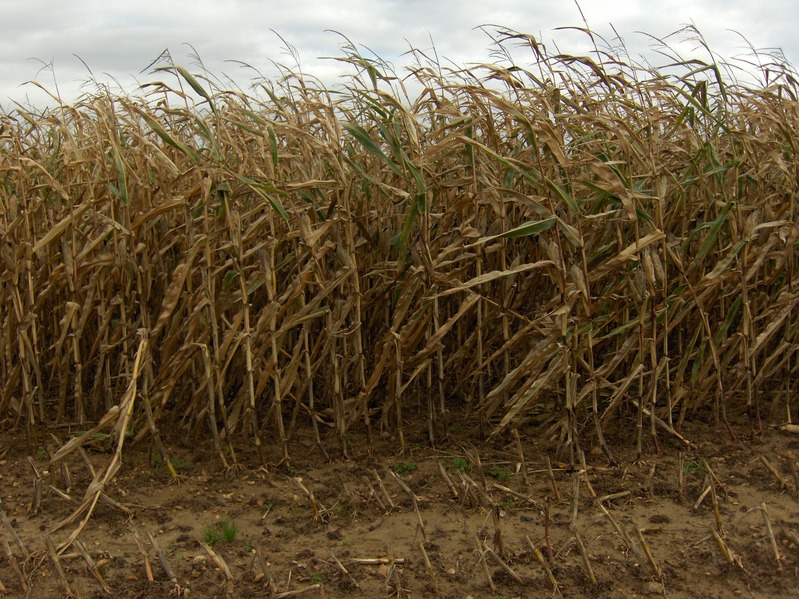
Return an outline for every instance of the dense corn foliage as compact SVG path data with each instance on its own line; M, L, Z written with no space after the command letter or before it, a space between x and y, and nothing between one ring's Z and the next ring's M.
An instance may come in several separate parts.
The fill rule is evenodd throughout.
M234 465L240 449L254 443L261 461L290 460L291 440L299 428L313 429L322 453L332 438L346 454L350 428L394 434L403 450L409 422L428 422L423 433L433 444L446 436L448 422L474 421L486 435L541 427L573 449L586 440L603 445L608 430L637 432L638 448L659 429L677 437L685 416L723 424L732 411L790 420L797 367L796 274L799 106L793 68L773 63L761 68L762 85L740 85L722 62L678 59L658 71L601 48L587 57L553 54L529 35L497 30L497 53L516 44L529 47L529 60L450 69L415 51L416 65L399 77L381 60L344 48L351 76L334 91L295 71L276 81L259 83L250 93L223 89L210 78L170 65L140 98L99 93L43 111L19 108L0 116L0 252L3 264L0 417L7 426L44 427L67 423L84 432L53 457L56 461L99 433L113 434L118 457L126 438L152 438L163 453L159 432L172 423L209 440L226 466ZM118 458L103 475L106 483L118 466Z

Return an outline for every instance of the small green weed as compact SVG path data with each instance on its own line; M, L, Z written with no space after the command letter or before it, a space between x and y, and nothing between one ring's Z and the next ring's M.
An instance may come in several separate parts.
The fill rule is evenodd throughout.
M311 584L316 584L323 583L325 580L325 575L322 573L316 573L311 576L310 580Z
M399 462L393 466L393 470L398 474L408 474L415 471L417 468L417 464L414 462L407 461L405 462Z
M471 462L465 458L461 457L457 457L452 459L452 464L455 469L460 472L465 473L469 472L471 468Z
M691 461L686 460L683 464L683 474L692 474L703 470L703 467L701 465Z
M493 465L490 469L488 473L491 476L504 483L509 481L511 477L511 469L507 466L503 466Z

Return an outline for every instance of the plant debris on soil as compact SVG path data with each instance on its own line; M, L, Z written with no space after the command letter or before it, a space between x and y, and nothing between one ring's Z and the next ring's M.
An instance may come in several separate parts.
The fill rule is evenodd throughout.
M89 469L111 459L108 453L90 452L48 473L44 456L28 452L24 437L7 438L0 449L4 557L0 566L3 593L10 597L200 597L492 597L586 596L595 597L794 597L799 580L799 518L796 467L799 456L799 435L777 429L746 437L747 426L738 429L741 439L733 442L695 425L686 434L694 447L669 442L639 463L623 439L611 439L620 464L610 468L598 447L586 451L584 467L568 468L553 445L534 438L478 444L465 431L434 451L411 440L406 455L397 456L390 439L381 440L372 456L357 450L348 458L322 463L310 437L297 443L291 467L265 471L253 451L242 457L248 467L225 473L214 455L188 443L172 446L178 483L143 445L128 451L124 465L74 546L56 558L51 550L69 530L51 531L81 499L72 493L92 478ZM206 530L217 531L211 543Z

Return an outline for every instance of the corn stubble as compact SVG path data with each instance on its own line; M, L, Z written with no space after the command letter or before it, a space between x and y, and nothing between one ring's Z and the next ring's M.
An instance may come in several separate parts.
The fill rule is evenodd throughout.
M90 432L55 452L57 462L97 433L113 434L115 455L106 472L97 472L83 507L86 518L119 465L124 442L152 438L169 463L158 433L169 423L208 438L225 467L235 467L250 444L261 462L291 462L291 437L310 423L323 456L327 428L342 454L349 452L348 431L361 426L369 435L390 432L404 450L410 413L427 416L423 433L435 444L455 422L475 421L487 435L539 429L562 440L576 462L581 441L597 442L613 462L606 431L634 432L639 456L646 437L656 444L658 428L688 444L678 431L686 415L726 424L729 411L747 411L758 425L766 391L779 420L789 420L797 370L796 205L799 180L795 142L799 119L794 69L760 54L762 85L741 85L727 63L683 59L665 44L660 48L672 64L660 70L637 64L609 46L584 57L551 53L531 36L500 28L491 32L499 62L459 70L414 49L415 64L402 79L383 61L345 45L341 59L352 71L345 84L332 92L302 73L286 70L279 82L258 81L251 93L225 89L209 75L195 76L179 66L159 69L177 83L153 82L142 99L100 93L42 112L20 107L2 117L0 149L3 286L0 417L7 426L25 426L32 435L64 421ZM514 64L507 49L521 44L530 50L525 64Z

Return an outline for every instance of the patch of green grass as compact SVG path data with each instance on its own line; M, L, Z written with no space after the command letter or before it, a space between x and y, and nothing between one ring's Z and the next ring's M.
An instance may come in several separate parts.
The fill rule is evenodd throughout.
M322 573L316 573L311 576L310 580L311 584L318 584L324 582L326 578L324 574Z
M226 542L232 542L236 539L238 532L238 527L235 521L222 521L219 525L222 535Z
M511 469L507 466L503 466L493 465L490 469L488 473L491 476L504 483L509 481L511 477Z
M239 530L237 524L232 521L222 521L215 525L209 525L204 528L202 536L205 543L212 546L221 540L230 543L236 540Z
M203 531L203 540L207 545L212 546L220 540L220 534L216 527L212 525L208 525Z
M683 474L692 474L703 470L703 468L700 464L687 460L683 462Z
M454 469L460 472L465 473L469 472L471 468L471 464L469 460L465 458L461 457L453 458L452 463Z
M415 471L417 468L417 463L409 461L404 462L399 462L393 466L393 470L398 474L408 474Z

